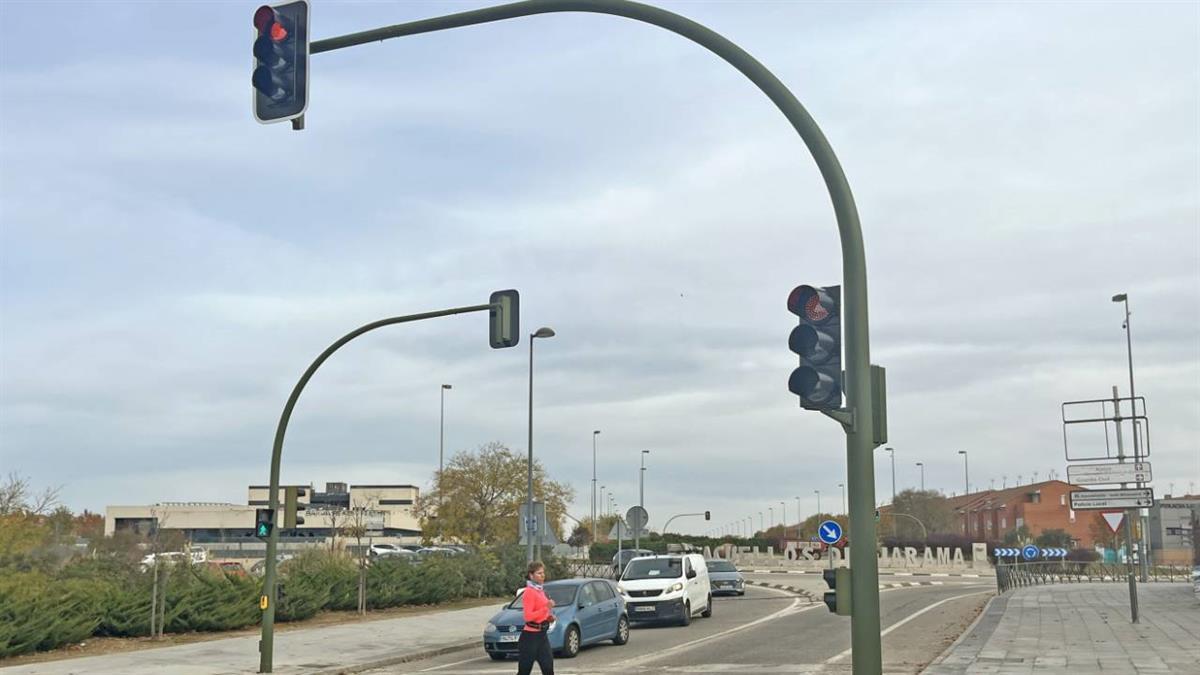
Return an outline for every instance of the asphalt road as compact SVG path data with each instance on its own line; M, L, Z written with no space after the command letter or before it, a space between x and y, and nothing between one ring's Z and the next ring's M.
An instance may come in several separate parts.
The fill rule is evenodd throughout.
M829 614L824 605L793 594L772 589L748 587L746 596L717 598L712 618L696 618L690 626L636 627L627 646L606 644L584 649L576 659L556 659L556 674L689 672L720 673L785 673L850 672L850 618ZM969 625L994 591L992 583L961 583L888 589L881 592L881 606L885 673L915 673L940 653ZM423 661L372 671L372 675L426 673L462 675L513 673L517 669L514 661L492 662L479 647L478 651L462 651Z

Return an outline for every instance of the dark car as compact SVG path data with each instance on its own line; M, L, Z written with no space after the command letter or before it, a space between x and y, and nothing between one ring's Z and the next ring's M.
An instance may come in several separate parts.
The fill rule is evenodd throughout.
M611 567L616 577L620 578L625 568L632 559L637 557L654 556L655 552L645 549L623 549L613 556Z
M574 657L583 646L609 640L618 646L628 643L630 626L623 597L618 593L614 584L609 580L581 578L552 581L544 585L545 594L553 604L554 624L548 635L551 647L559 655L567 658ZM523 595L519 595L488 622L483 633L484 649L493 660L500 660L517 653L518 640L524 626Z
M741 596L745 595L744 584L744 578L731 561L717 559L706 560L713 595L724 594L735 594Z

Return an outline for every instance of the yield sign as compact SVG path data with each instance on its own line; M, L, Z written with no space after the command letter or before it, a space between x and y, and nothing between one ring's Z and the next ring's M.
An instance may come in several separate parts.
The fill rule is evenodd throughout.
M1100 513L1108 525L1111 531L1115 534L1121 525L1125 514L1123 511L1105 511Z

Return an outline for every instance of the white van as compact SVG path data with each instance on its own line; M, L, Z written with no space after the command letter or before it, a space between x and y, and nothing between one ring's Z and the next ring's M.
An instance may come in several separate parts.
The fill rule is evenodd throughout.
M625 597L628 615L631 621L676 621L685 626L689 624L693 616L698 613L704 617L712 617L712 595L708 571L703 556L698 554L681 554L638 557L631 560L626 567L617 587Z

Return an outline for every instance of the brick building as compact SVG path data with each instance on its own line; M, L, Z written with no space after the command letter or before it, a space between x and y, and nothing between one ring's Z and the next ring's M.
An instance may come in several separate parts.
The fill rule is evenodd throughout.
M949 503L959 516L959 533L974 538L978 541L1001 541L1007 534L1025 526L1031 537L1036 537L1046 530L1059 529L1066 531L1077 548L1092 548L1096 543L1093 539L1093 525L1100 517L1096 511L1076 511L1070 508L1069 493L1087 488L1056 480L1051 480L996 490L987 490L949 498Z

